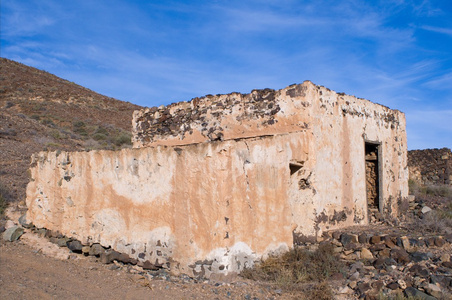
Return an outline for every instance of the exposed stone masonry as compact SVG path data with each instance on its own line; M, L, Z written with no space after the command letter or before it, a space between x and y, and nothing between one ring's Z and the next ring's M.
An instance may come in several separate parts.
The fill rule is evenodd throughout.
M265 89L261 90L254 90L249 94L233 93L226 95L219 95L215 96L209 95L200 98L196 97L189 102L176 103L166 106L154 107L135 112L134 117L136 125L134 129L134 143L142 139L145 144L159 139L163 136L169 136L184 138L186 133L193 134L193 125L201 128L201 134L209 141L223 140L223 127L219 124L220 115L229 115L237 111L236 121L239 122L250 120L259 120L262 125L271 125L277 122L273 116L280 111L280 107L275 101L276 90L271 89ZM297 85L295 88L288 91L290 95L294 96L303 90Z

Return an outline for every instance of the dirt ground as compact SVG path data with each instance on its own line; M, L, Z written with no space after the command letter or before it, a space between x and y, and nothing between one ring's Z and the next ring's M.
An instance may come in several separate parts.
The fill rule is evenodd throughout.
M132 267L127 267L112 264L108 265L100 264L95 257L87 257L77 254L71 254L67 248L56 249L57 246L31 233L26 233L21 239L15 242L0 241L0 299L285 299L298 298L302 295L286 294L276 288L243 279L239 277L228 283L212 282L213 281L195 282L191 279L184 280L179 277L174 277L163 279L150 279L140 274Z

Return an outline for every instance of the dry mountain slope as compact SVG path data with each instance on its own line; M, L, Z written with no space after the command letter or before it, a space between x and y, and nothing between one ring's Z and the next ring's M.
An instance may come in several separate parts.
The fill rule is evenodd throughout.
M0 58L0 192L11 201L24 199L26 185L28 181L27 171L31 154L43 150L67 150L116 149L130 145L132 112L142 107L130 103L121 101L98 94L90 90L44 71L39 70L5 58Z

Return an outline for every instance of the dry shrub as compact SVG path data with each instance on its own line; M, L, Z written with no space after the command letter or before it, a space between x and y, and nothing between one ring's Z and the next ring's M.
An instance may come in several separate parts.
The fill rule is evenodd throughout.
M447 234L452 233L452 209L448 210L444 210L440 211L435 210L427 213L421 218L415 219L412 223L413 228L416 228L417 231L423 234L431 233L434 234Z
M311 289L310 289L304 293L309 294L309 299L327 300L334 299L334 295L332 290L331 288L326 281L322 281L322 282L314 284Z
M11 201L11 197L9 193L9 192L4 185L0 183L0 217L3 215L7 207L9 201Z
M310 251L296 247L285 253L279 256L272 256L265 260L258 263L251 269L245 269L241 274L242 276L250 279L266 281L277 285L282 288L289 289L297 289L298 283L313 282L322 283L332 275L342 271L342 264L333 250L334 246L329 243L322 243L316 251ZM326 294L331 293L330 287L326 284L322 285Z

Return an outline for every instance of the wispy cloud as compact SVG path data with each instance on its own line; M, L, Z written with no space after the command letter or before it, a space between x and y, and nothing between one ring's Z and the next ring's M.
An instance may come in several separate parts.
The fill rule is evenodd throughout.
M437 27L425 25L426 26L421 26L422 29L430 31L444 34L449 36L452 37L452 28L447 28Z
M15 1L5 0L2 4L1 20L2 24L1 49L2 55L45 70L104 94L148 106L189 99L209 93L248 92L255 88L279 88L308 79L338 91L356 95L410 113L416 111L439 111L451 103L452 95L452 63L450 56L452 30L448 22L452 17L446 4L422 0L407 0L368 2L353 0L336 1L332 0L300 1L293 0L199 1L188 2L179 0L145 2L112 0L84 1L30 0ZM410 135L418 133L416 124L409 121ZM451 133L437 126L432 128L446 134ZM447 125L447 119L440 117L437 122ZM445 37L438 43L438 33Z
M431 80L427 80L424 84L425 86L433 89L444 90L452 90L452 71L450 72L440 76L434 76Z

